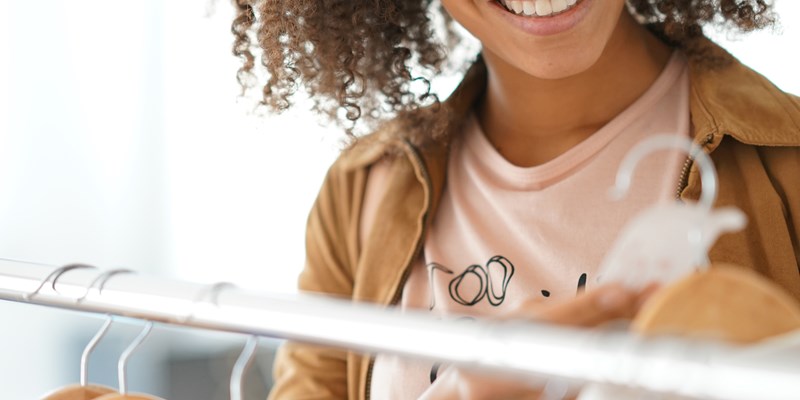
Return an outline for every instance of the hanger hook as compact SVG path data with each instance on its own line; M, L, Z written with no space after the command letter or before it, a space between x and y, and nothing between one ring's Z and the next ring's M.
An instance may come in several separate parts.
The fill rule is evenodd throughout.
M114 275L130 273L135 273L135 271L128 269L113 269L102 273L95 278L86 289L83 295L77 299L76 298L76 303L80 303L86 299L93 288L97 288L97 294L100 295L107 281Z
M207 301L214 305L217 305L217 301L219 294L223 289L236 287L233 283L227 282L218 282L209 285L202 289L201 290L192 303L190 312L185 316L181 318L181 321L185 323L194 318L195 310L200 303L207 299Z
M244 347L234 366L231 374L230 389L230 396L231 400L241 400L243 389L243 378L246 371L252 363L258 344L259 337L255 335L251 335ZM193 303L193 309L205 299L214 305L218 305L217 299L222 289L235 287L235 285L229 282L217 282L206 287L200 292ZM190 320L194 315L193 311L183 318L184 322Z
M104 324L87 345L82 353L80 365L80 386L88 386L88 361L91 354L101 339L105 336L113 321L113 317L109 314ZM98 295L101 294L106 282L114 275L125 273L133 273L134 271L127 269L116 269L104 272L97 276L90 284L83 295L75 300L76 304L82 302L88 295L93 287L98 289Z
M230 391L230 396L231 400L242 400L243 396L243 388L244 374L253 362L255 353L258 345L259 337L255 335L251 335L248 339L243 349L234 366L231 374Z
M717 196L717 174L711 159L702 149L687 138L680 138L668 135L657 135L639 142L624 158L617 173L615 185L609 193L613 199L620 200L626 195L630 187L633 174L636 166L644 157L657 150L670 149L680 149L686 151L689 155L699 166L703 188L699 203L709 210L712 208Z
M547 381L538 400L561 400L565 399L568 393L569 389L569 384L565 381L560 379L552 378Z
M88 385L88 359L98 343L105 335L109 329L113 321L112 315L107 315L107 319L100 329L86 346L82 354L80 368L81 368L80 377L80 385L84 387Z
M127 362L132 354L148 336L153 327L153 322L147 321L144 327L140 333L129 346L125 349L120 358L118 364L118 370L119 388L120 394L125 395L127 394Z
M96 267L90 265L84 264L69 264L57 268L50 273L42 280L34 291L27 293L22 296L25 301L30 301L31 298L39 293L42 288L50 281L52 280L52 288L55 292L55 286L57 281L60 276L67 272L71 270L80 269L95 269Z

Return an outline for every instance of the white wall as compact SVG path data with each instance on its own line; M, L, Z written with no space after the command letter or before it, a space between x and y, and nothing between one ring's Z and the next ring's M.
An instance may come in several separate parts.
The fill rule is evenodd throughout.
M0 142L0 257L59 264L81 261L109 267L126 266L153 273L165 269L167 249L164 178L164 138L160 82L161 1L122 2L46 0L37 2L2 2L2 40L3 100ZM3 327L0 333L0 390L4 399L32 399L58 384L76 379L61 362L74 330L85 320L95 325L100 322L73 314L16 304L0 303Z
M293 292L297 273L303 262L303 231L306 216L324 173L336 155L339 140L301 113L274 119L248 115L251 103L239 100L236 79L237 60L230 54L230 6L219 1L217 12L207 16L207 2L180 0L162 1L46 0L38 2L0 2L0 189L0 257L59 264L81 261L107 268L126 267L146 273L198 281L224 280L264 290ZM0 332L0 398L29 399L77 379L76 345L103 322L95 317L0 301L0 315L6 322ZM96 352L93 378L113 384L113 365L108 363L135 334L137 326L113 326L111 337ZM158 329L131 366L132 373L151 368L175 332ZM238 338L220 339L220 335L188 335L179 333L203 351L237 342ZM145 375L146 379L131 378L131 388L159 393L164 387L163 377Z
M229 22L232 12L227 2L188 0L158 1L44 0L36 1L0 1L0 221L0 256L59 264L80 260L106 267L129 267L147 273L205 282L224 280L263 290L291 291L303 259L303 232L306 215L326 169L335 156L340 137L316 125L314 118L300 111L278 118L247 115L250 103L237 100L236 61L230 54ZM75 332L84 334L102 323L98 319L60 311L0 302L0 398L29 399L76 378L77 360L67 359L76 343ZM788 91L800 93L797 44L800 40L800 3L784 0L777 2L783 18L783 36L761 33L725 45L742 59ZM211 346L215 341L201 334L191 342ZM208 4L215 4L216 11L206 17ZM134 328L122 329L129 339ZM143 390L143 385L132 382L133 389Z
M710 31L710 36L725 47L747 65L764 75L784 91L800 95L800 49L800 2L792 0L775 0L775 8L781 18L781 24L774 30L765 30L743 35L725 35L718 32Z
M8 129L3 135L4 146L0 150L1 174L4 189L2 222L6 229L0 231L0 244L3 256L57 263L78 259L105 264L128 262L144 268L158 268L163 252L163 185L160 177L163 163L161 109L149 102L160 97L157 82L160 72L152 66L153 49L158 47L159 36L148 29L156 15L143 4L128 8L128 17L121 21L106 20L100 14L102 2L95 2L93 24L86 23L88 13L59 1L50 1L42 12L42 3L10 2L8 28L11 32L6 67L10 78L7 94ZM114 35L97 35L102 30L117 31Z
M224 280L264 290L293 292L297 274L303 263L303 235L307 215L325 172L337 153L339 138L334 132L327 132L305 113L297 112L277 118L247 114L253 109L253 100L237 100L239 88L234 76L240 62L231 55L232 36L229 32L234 10L225 3L218 4L211 17L204 17L207 11L194 0L164 1L165 24L164 41L164 97L166 170L171 248L170 265L176 275L197 280Z

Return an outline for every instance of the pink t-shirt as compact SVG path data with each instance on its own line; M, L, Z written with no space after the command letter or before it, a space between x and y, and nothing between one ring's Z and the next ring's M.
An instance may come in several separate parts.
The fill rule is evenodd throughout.
M542 165L526 168L515 166L502 157L487 139L473 115L465 125L463 134L454 142L450 156L446 187L437 213L425 241L423 255L414 266L404 287L400 307L427 310L444 318L491 315L515 308L516 304L531 298L547 301L569 298L594 286L599 264L630 217L649 206L674 199L684 154L677 150L661 152L648 157L637 167L631 190L623 201L611 201L607 194L614 181L621 160L636 143L653 134L689 135L689 79L685 56L676 51L656 81L642 96L600 130L562 155ZM430 385L434 363L378 354L373 369L371 391L373 399L417 399Z

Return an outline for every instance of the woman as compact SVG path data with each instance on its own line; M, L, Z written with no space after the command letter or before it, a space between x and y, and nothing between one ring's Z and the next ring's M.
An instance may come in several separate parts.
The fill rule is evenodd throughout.
M711 261L730 262L759 271L800 298L798 267L800 227L800 101L782 92L702 36L701 24L715 22L732 29L752 30L773 22L770 6L761 0L681 1L625 0L442 0L446 21L457 22L479 39L483 50L456 91L442 103L419 74L438 74L459 41L450 24L437 41L429 1L266 1L256 5L240 0L234 51L245 62L238 78L247 87L254 64L248 32L254 29L269 77L263 87L263 104L276 111L285 110L297 89L307 90L319 111L343 122L351 135L361 123L377 132L354 141L330 170L307 224L307 264L300 278L300 289L407 308L426 308L439 315L470 315L530 318L590 327L615 318L631 318L650 291L632 292L617 286L595 284L596 267L628 218L653 202L698 199L701 184L694 164L676 151L651 158L638 172L635 189L626 202L610 203L603 197L622 156L638 141L657 132L690 137L712 156L721 177L718 204L740 207L750 219L745 231L721 237L710 253ZM526 398L531 389L447 368L380 355L376 359L339 350L287 343L277 356L275 398ZM377 125L386 114L394 117Z

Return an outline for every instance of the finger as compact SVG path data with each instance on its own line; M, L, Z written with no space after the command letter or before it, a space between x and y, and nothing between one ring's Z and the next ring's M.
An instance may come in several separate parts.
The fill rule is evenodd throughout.
M497 399L512 400L522 400L539 399L540 392L539 388L532 386L524 380L515 379L511 377L479 371L475 371L454 367L450 367L422 394L419 400L491 400Z
M663 287L660 283L651 283L646 287L637 295L636 304L636 312L638 313L646 302L657 292Z
M545 309L539 310L538 317L543 320L559 324L590 327L616 319L631 319L636 314L638 293L630 290L619 284L611 284L602 286L578 296L570 301L554 305Z

